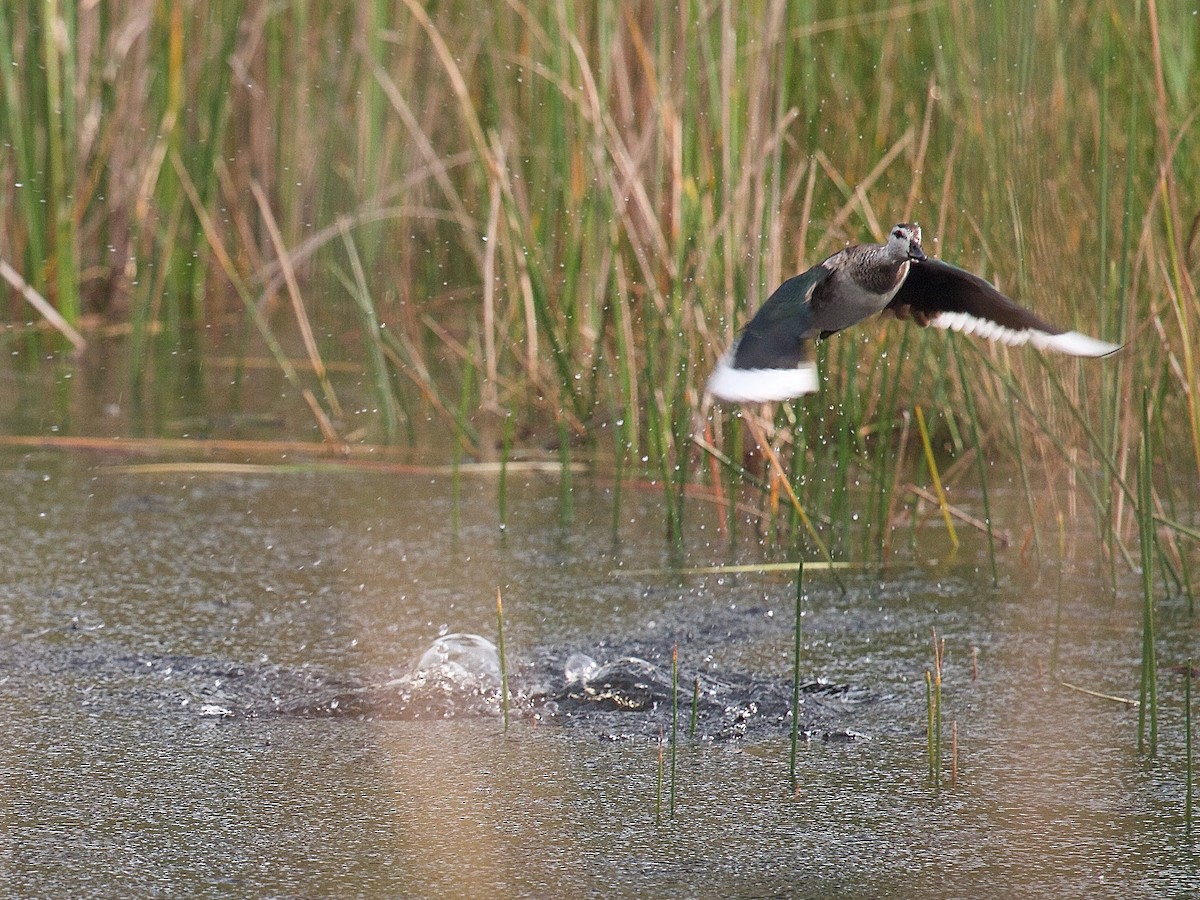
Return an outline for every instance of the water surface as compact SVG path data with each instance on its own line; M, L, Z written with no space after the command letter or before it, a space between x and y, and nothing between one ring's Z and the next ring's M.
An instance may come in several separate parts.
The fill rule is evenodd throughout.
M5 723L2 883L9 896L211 895L818 896L912 895L1184 896L1200 887L1194 853L1183 828L1182 677L1163 671L1159 758L1137 754L1135 708L1063 687L1064 681L1117 697L1135 697L1141 636L1137 584L1112 593L1097 559L1037 567L1014 550L1000 555L1000 585L993 588L983 547L969 547L935 565L902 560L885 572L850 573L844 594L827 575L810 574L805 601L803 678L826 681L831 693L806 695L797 793L788 782L789 721L761 721L740 738L712 730L678 738L675 818L657 810L658 726L669 721L664 709L572 715L547 694L573 652L602 661L637 655L667 671L677 643L683 684L698 674L751 702L790 695L794 587L787 575L674 575L655 492L627 491L620 534L613 536L610 489L577 476L572 524L562 524L554 475L514 477L507 534L499 533L495 477L466 477L457 535L448 476L288 470L234 474L113 470L124 457L37 451L0 457L5 562L0 580L0 705ZM388 707L322 714L304 711L303 698L333 696L401 677L440 634L467 632L496 638L495 589L504 591L507 646L515 691L542 695L517 707L506 734L494 706L463 701L458 715L413 718ZM957 784L936 791L927 774L925 685L934 629L946 639L944 699L948 770L950 722L957 723ZM1182 599L1160 600L1160 657L1164 668L1187 657L1195 628ZM727 561L730 553L698 507L683 556L690 566ZM746 528L737 561L762 558ZM1020 523L1020 504L996 515Z

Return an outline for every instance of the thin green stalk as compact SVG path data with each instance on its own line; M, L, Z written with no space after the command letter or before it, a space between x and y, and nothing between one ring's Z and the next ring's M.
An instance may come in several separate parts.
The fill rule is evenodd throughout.
M807 461L807 449L805 444L803 418L792 405L782 404L786 420L791 432L792 442L792 449L788 463L788 475L790 482L795 485L802 485ZM788 527L791 538L791 550L792 556L802 551L803 532L801 519L795 507L789 509Z
M934 746L935 736L934 724L935 712L931 672L927 669L925 673L926 702L927 710L927 750L928 776L931 782L936 784L935 756Z
M513 434L513 424L514 418L511 410L506 409L502 429L502 443L498 495L499 517L499 528L502 533L506 532L507 526L507 470L510 457Z
M957 720L952 718L951 737L951 768L950 783L953 790L957 785L958 757L958 739Z
M424 366L411 341L404 340L386 328L381 328L379 336L387 354L397 372L405 374L417 383L437 410L450 420L454 429L473 445L479 446L481 437L470 421L444 398L436 383ZM258 315L254 322L262 321L262 316ZM259 328L261 333L266 326L265 322ZM291 366L286 359L281 362ZM251 311L257 314L257 306Z
M671 453L671 431L667 418L669 414L663 393L659 390L652 393L647 408L647 425L650 430L649 443L655 452L655 459L662 484L668 539L673 547L678 547L682 541L676 492L671 489L674 481L670 463ZM651 373L648 383L656 383ZM653 373L648 361L648 372Z
M1185 775L1186 779L1185 822L1187 835L1190 841L1192 831L1194 782L1193 775L1191 685L1193 677L1192 658L1188 657L1184 674L1185 680Z
M498 650L501 678L501 687L500 694L504 729L506 732L509 724L509 700L503 622L503 614L501 590L498 585L496 606L497 612L498 640Z
M1164 574L1168 570L1175 579L1177 591L1181 591L1187 600L1188 615L1194 615L1194 596L1191 571L1191 554L1179 550L1178 543L1179 534L1173 531L1158 542L1159 558L1163 565ZM1161 523L1177 519L1180 515L1176 500L1177 490L1180 486L1173 477L1163 481L1159 495L1159 507L1163 509L1165 516L1154 515L1155 521ZM1165 371L1160 380L1160 387L1153 402L1156 409L1161 409L1169 400L1168 384ZM1161 414L1156 416L1156 437L1159 446L1170 446L1171 439ZM1167 553L1168 549L1172 550L1180 566L1177 572Z
M614 440L614 468L612 522L612 532L614 540L618 539L620 532L624 473L626 461L626 430L627 426L625 416L619 415L613 428Z
M1194 293L1192 297L1193 303L1187 303L1188 292L1183 271L1184 265L1180 260L1174 230L1170 193L1165 175L1159 181L1164 222L1165 243L1170 265L1172 288L1169 295L1178 326L1181 349L1183 374L1181 387L1187 412L1195 465L1200 469L1200 376L1193 346L1194 332L1190 311L1194 305Z
M71 26L75 16L60 13L58 0L42 0L42 60L45 76L47 111L47 147L49 171L49 200L53 216L54 264L58 310L67 322L74 325L79 319L79 291L78 253L73 206L73 173L75 169L74 148L69 142L76 132L74 117L74 84L70 76L74 70L69 58L76 44Z
M359 315L363 333L368 371L373 385L383 420L385 441L390 444L396 441L400 416L400 406L394 391L380 334L380 322L362 262L355 241L348 229L342 232L343 244L350 262L353 281L341 277L343 285L353 298Z
M934 694L935 734L934 740L936 785L940 788L942 780L942 766L943 744L942 724L943 720L942 707L942 657L938 647L935 631L935 661Z
M357 49L369 61L358 80L355 105L356 129L362 138L358 143L356 182L361 184L365 195L373 197L379 194L382 180L387 174L380 157L386 155L385 131L387 124L385 117L387 101L379 82L369 74L373 66L381 64L385 56L383 36L391 21L390 5L383 0L361 1L355 5ZM364 241L366 261L373 267L377 261L383 236L379 225L373 224L365 228Z
M45 213L47 204L43 202L45 188L40 180L45 165L38 159L37 148L38 142L30 132L39 117L31 112L37 105L33 98L32 80L42 68L14 55L13 27L18 4L6 4L0 11L0 82L3 86L3 106L0 121L12 160L15 188L13 200L16 210L5 208L6 217L23 224L25 248L24 278L43 296L47 293L44 275L46 254L45 237L50 230Z
M912 329L905 328L900 338L899 349L894 362L888 359L887 374L881 389L881 410L887 411L888 418L882 423L887 429L884 433L885 439L879 441L875 482L879 485L874 507L874 521L878 524L879 532L875 551L877 559L882 561L890 543L891 512L898 469L904 462L910 418L901 412L900 425L899 454L894 454L895 447L890 438L890 432L895 426L897 411L902 408L898 400L904 365L909 356L908 350Z
M921 405L916 405L915 413L926 459L938 499L945 525L951 541L953 551L957 551L960 544L949 512L948 505L926 426Z
M571 468L570 437L570 429L565 417L560 417L558 423L558 436L560 463L559 503L560 523L565 527L569 526L574 522L573 488Z
M820 536L803 506L800 502L778 459L777 455L767 440L762 430L753 418L746 418L745 421L762 453L767 457L785 492L823 558L830 565L830 570L843 593L847 592L847 587L838 570L833 564L833 559L827 546Z
M998 586L998 577L992 520L989 500L987 462L983 446L975 397L971 382L967 379L956 337L952 333L949 337L950 347L955 359L961 387L965 399L971 430L971 443L974 448L983 510L983 520L985 524L991 575L993 588Z
M671 730L671 768L670 791L670 816L674 819L677 784L677 762L678 726L678 643L673 646L672 657L672 707Z
M1148 752L1152 756L1157 754L1157 733L1156 650L1155 646L1153 577L1154 559L1154 536L1152 470L1152 436L1150 428L1149 397L1148 391L1143 389L1142 432L1139 459L1138 495L1138 515L1143 593L1142 654L1139 697L1138 740L1138 752ZM1147 738L1147 721L1149 729Z
M942 724L942 674L945 640L939 640L935 627L933 631L933 643L934 659L932 669L926 671L927 727L927 745L930 775L935 791L940 789L942 782L942 759L943 747Z
M737 546L740 518L734 502L739 493L742 477L750 474L742 466L734 461L744 459L745 447L745 430L741 424L741 415L732 419L732 434L729 441L729 452L728 463L723 470L728 476L725 488L726 495L730 500L727 517L728 527L728 545L731 549Z
M463 452L464 436L460 428L456 428L452 459L452 529L455 536L459 534L461 497L461 465ZM469 365L464 368L459 400L458 415L459 421L465 421L467 414L471 388L471 375L473 368Z
M677 551L683 551L685 494L691 468L691 455L688 441L692 418L683 410L687 409L687 390L686 365L683 365L677 381L678 388L672 408L675 426L673 430L674 456L675 463L673 467L676 517L675 541L674 545ZM664 490L672 490L671 484L664 484Z
M689 737L694 737L696 732L700 691L700 680L699 676L695 676L694 680L690 721Z
M660 724L660 731L658 739L657 767L657 782L656 803L655 822L656 826L661 825L662 817L662 813L664 781L664 730Z
M205 208L197 190L178 156L174 156L171 161L180 183L206 236L210 248L242 302L248 314L286 379L302 396L307 389L272 331L264 313L258 306L236 268L222 241L222 237Z
M796 774L799 728L800 686L800 660L802 649L803 570L805 565L800 561L797 566L795 599L793 665L792 719L791 725L789 770L791 787L794 794L798 789Z
M829 516L832 527L832 532L845 548L851 524L851 505L849 501L849 489L852 448L851 440L854 429L851 423L861 421L861 408L855 378L845 377L843 395L839 400L833 425L836 437L833 447L832 485L829 491ZM839 364L847 374L858 370L858 341L843 342L843 361ZM834 544L834 536L829 543Z

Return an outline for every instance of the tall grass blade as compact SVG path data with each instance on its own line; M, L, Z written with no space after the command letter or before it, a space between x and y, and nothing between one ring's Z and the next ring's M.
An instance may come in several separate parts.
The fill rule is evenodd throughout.
M829 567L844 594L846 586L837 569L827 546L816 529L799 500L778 459L777 455L754 418L748 417L746 421L758 446L767 457L781 484L814 543Z
M935 749L935 704L933 690L933 682L931 670L926 669L925 674L925 686L927 719L926 724L928 776L931 783L936 785L937 779Z
M655 825L660 827L662 820L662 814L664 783L664 728L660 725L657 747L657 783L655 813Z
M1138 730L1138 750L1156 756L1157 744L1157 678L1154 615L1154 592L1153 581L1154 559L1154 536L1152 466L1152 436L1150 428L1150 410L1149 391L1144 389L1141 420L1142 434L1139 450L1138 495L1138 526L1140 542L1143 595L1142 652L1140 676Z
M627 446L626 437L626 421L623 415L616 420L613 427L614 445L614 467L611 528L614 541L619 537L622 518L623 483L625 470Z
M797 564L794 621L793 670L792 716L790 742L789 776L793 795L799 791L796 772L799 730L800 694L800 660L802 648L803 573L805 564L801 561Z
M558 442L560 462L559 505L560 524L565 527L569 527L574 521L574 491L571 468L570 430L566 419L560 418L558 424Z
M700 691L700 680L699 676L694 676L689 733L689 737L694 737L696 732L698 714Z
M65 10L59 7L59 0L41 0L43 19L41 24L42 50L42 65L45 80L47 155L49 175L48 196L52 218L53 251L52 270L56 273L55 292L59 311L68 323L77 323L80 314L78 247L73 205L75 162L74 155L75 117L73 65L71 55L76 45L74 39L74 5L68 2Z
M460 424L456 427L452 458L452 533L457 537L459 533L461 510L461 475L462 459L467 439ZM469 361L463 368L456 422L461 423L466 421L472 398L474 365Z
M1185 776L1186 780L1185 803L1185 824L1187 836L1190 842L1192 834L1194 789L1192 740L1193 736L1191 686L1194 675L1192 657L1188 657L1184 672L1185 732Z
M389 444L395 442L398 433L400 418L400 403L394 390L386 359L383 342L380 336L381 327L374 301L371 294L363 264L355 242L349 231L342 231L343 242L350 264L353 282L343 284L355 300L361 321L369 375L373 385L383 420L385 441Z
M933 647L934 657L932 669L926 669L927 733L927 748L930 778L933 784L935 792L940 790L943 781L942 768L943 743L942 726L942 669L944 656L945 638L939 639L935 628L933 632Z
M939 505L947 531L951 541L952 551L957 551L959 542L953 522L930 441L921 405L916 405L915 413L927 463L934 485Z
M507 533L507 488L508 464L511 456L514 422L514 417L511 410L505 410L502 428L502 439L498 495L499 519L499 528L502 533Z
M497 618L498 650L501 678L501 686L500 695L504 730L507 731L509 723L509 698L503 620L503 611L501 590L498 585L496 602Z
M671 763L670 786L670 799L669 808L671 818L675 817L675 809L677 785L678 712L678 644L675 643L672 650L672 701L671 724Z
M87 343L83 336L10 265L7 261L0 259L0 279L8 283L10 287L22 296L47 322L58 331L72 344L77 352L86 349Z
M974 392L966 375L956 336L952 335L948 339L951 351L954 356L971 429L971 444L974 449L983 511L983 520L987 540L989 564L993 587L997 587L999 582L997 569L994 534L989 496L987 464Z
M304 305L298 281L286 247L265 193L257 181L251 181L251 190L278 257L292 304L295 316L310 363L320 385L333 416L341 418L343 414L341 406L329 380L327 369L318 348L309 317Z

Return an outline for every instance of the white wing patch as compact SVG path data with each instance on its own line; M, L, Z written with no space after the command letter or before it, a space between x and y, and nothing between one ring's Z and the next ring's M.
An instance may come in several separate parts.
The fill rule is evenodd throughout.
M761 402L790 399L805 394L814 393L819 389L816 363L807 362L792 368L768 369L739 369L732 366L732 351L722 358L710 377L707 387L708 392L720 399L732 402Z
M933 326L969 334L1015 346L1029 343L1039 350L1053 350L1076 356L1101 357L1117 352L1122 346L1107 342L1073 331L1055 334L1033 329L1014 330L985 319L973 316L964 312L942 312L930 321Z

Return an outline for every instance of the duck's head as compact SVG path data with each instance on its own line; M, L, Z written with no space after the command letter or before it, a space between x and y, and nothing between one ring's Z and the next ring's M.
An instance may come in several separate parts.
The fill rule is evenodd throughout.
M889 234L886 246L890 256L898 260L907 260L924 261L926 256L921 247L921 231L920 226L914 223L899 223L894 226Z

